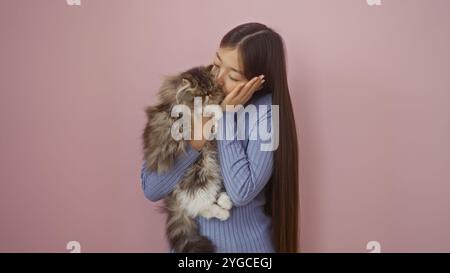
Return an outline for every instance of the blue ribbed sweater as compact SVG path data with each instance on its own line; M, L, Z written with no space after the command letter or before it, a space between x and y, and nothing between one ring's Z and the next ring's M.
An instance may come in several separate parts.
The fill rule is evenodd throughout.
M273 168L273 151L261 151L261 144L270 142L257 137L256 139L248 137L257 131L261 124L266 123L267 130L271 132L271 107L272 101L271 92L251 99L246 105L255 105L257 109L261 105L269 105L264 113L258 113L257 119L249 118L249 114L245 114L245 140L239 140L235 135L233 140L217 140L219 160L225 188L233 203L233 207L230 212L230 218L222 222L215 218L207 219L201 216L196 217L201 233L211 239L215 245L218 252L275 252L271 239L271 218L264 213L265 196L264 189L272 174ZM200 153L188 144L187 152L178 157L170 171L161 174L145 169L145 161L142 165L141 174L142 188L146 197L154 203L168 195L180 181L186 170L196 161ZM223 118L218 121L218 135L223 134L230 126L229 122L234 122L236 129L237 114L232 112L224 112ZM225 117L232 114L231 119Z

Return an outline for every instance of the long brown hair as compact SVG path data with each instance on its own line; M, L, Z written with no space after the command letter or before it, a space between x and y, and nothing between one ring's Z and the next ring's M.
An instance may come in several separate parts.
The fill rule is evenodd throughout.
M277 252L297 252L299 199L298 186L298 155L297 136L293 110L289 93L287 78L284 42L281 36L269 27L259 23L247 23L238 26L229 31L222 39L220 44L220 48L237 48L243 65L244 73L247 79L264 74L266 82L263 89L255 92L254 96L259 96L268 93L272 93L272 105L279 105L279 146L274 152L274 167L272 176L266 187L266 197L265 211L272 219L273 242Z

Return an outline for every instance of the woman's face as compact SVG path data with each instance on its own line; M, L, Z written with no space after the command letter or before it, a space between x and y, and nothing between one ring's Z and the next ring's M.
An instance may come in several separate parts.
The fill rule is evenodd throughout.
M246 83L248 81L243 74L243 68L241 64L237 48L219 48L214 58L212 71L215 75L216 82L220 85L225 93L226 94L230 93L236 86L242 83Z

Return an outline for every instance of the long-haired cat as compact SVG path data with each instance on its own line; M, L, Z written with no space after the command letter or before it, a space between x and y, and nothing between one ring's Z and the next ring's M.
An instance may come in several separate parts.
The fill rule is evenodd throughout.
M217 157L216 140L207 141L201 150L199 157L193 165L187 169L181 180L170 194L164 198L164 209L167 214L166 233L170 245L175 252L215 252L215 245L205 236L201 235L195 218L200 215L208 219L214 217L224 221L229 217L232 203L223 186L220 168ZM171 134L171 127L178 118L170 116L173 106L183 104L187 106L193 111L194 97L201 97L203 105L220 104L224 97L223 91L214 82L214 77L211 66L202 66L193 68L178 75L166 78L159 90L159 102L153 106L149 106L146 110L148 120L143 133L143 142L144 158L148 170L162 173L170 170L176 159L185 152L189 143L185 140L175 140Z

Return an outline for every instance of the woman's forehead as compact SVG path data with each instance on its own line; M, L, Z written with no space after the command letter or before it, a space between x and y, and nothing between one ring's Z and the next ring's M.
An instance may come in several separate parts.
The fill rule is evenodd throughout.
M237 49L235 48L219 48L216 53L216 56L222 63L226 68L234 71L238 73L243 74L243 70L241 64L239 53Z

